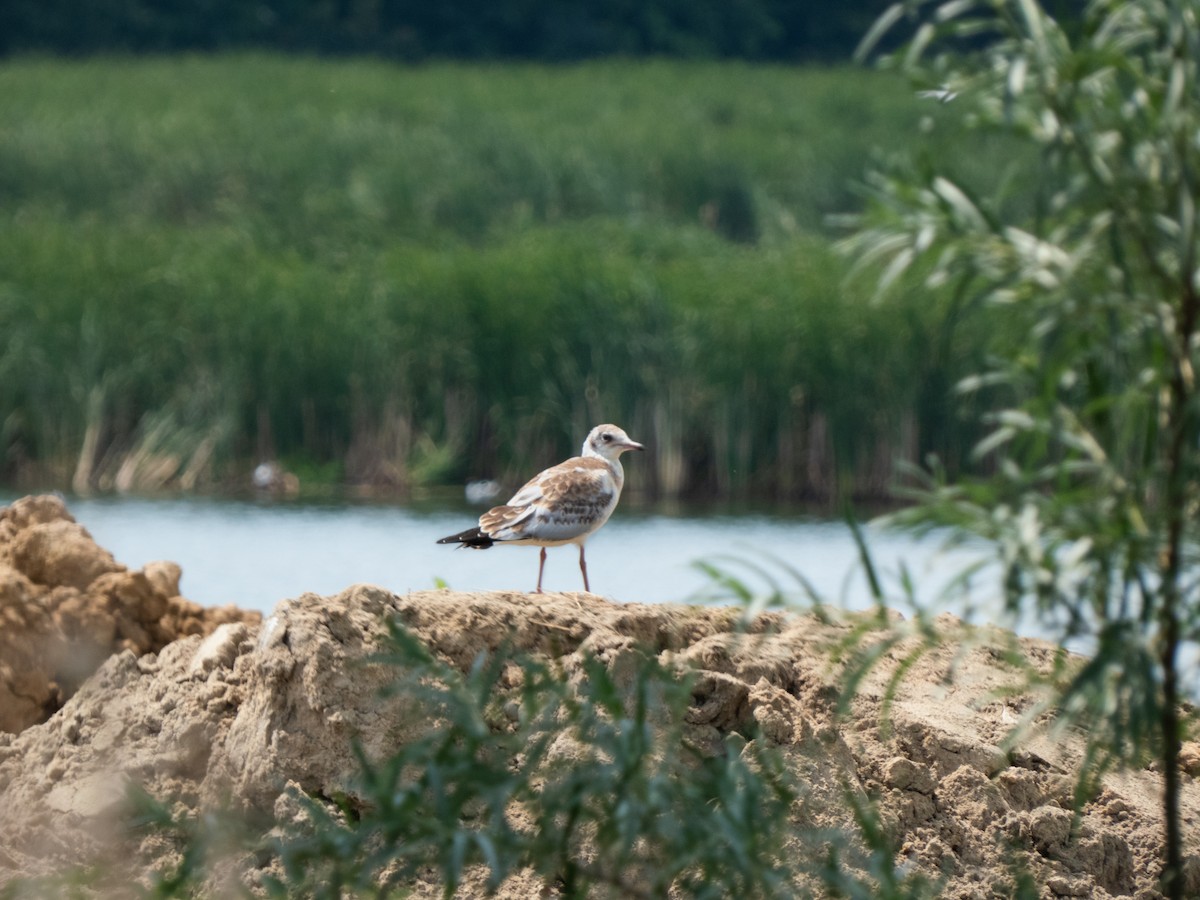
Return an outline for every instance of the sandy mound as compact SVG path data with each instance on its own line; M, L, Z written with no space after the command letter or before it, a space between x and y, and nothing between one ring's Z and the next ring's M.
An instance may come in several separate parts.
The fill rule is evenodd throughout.
M152 563L133 573L114 560L69 513L61 500L54 496L27 497L0 510L0 732L16 732L48 719L111 654L127 650L139 655L156 652L182 636L207 634L221 623L235 621L258 622L260 615L232 608L206 609L179 596L180 567L170 562Z
M357 585L332 598L308 594L282 603L264 623L226 622L206 637L188 636L150 653L114 624L111 645L120 648L45 722L0 739L0 888L15 875L57 872L87 859L105 860L111 885L125 885L178 856L179 848L163 836L120 829L128 782L136 782L185 813L231 805L270 824L296 816L295 790L323 799L355 790L352 740L380 759L424 725L399 698L383 702L378 691L395 675L389 668L361 661L382 642L385 617L396 617L443 659L464 670L483 652L510 643L520 650L557 659L567 677L580 675L585 654L600 659L618 678L635 652L699 671L688 719L691 739L703 747L736 730L777 746L807 793L798 822L819 827L853 828L840 791L844 782L877 802L905 861L945 880L945 897L987 898L1008 878L1013 858L1028 867L1044 897L1154 897L1161 849L1160 777L1150 769L1113 776L1073 824L1070 799L1082 745L1078 738L1032 738L1007 756L997 748L1012 723L1012 710L992 696L1015 677L984 642L958 659L953 647L923 657L893 700L890 731L880 731L880 710L889 662L865 685L848 721L835 720L837 684L826 650L845 630L807 618L763 615L741 632L739 609L614 604L590 595L465 594L442 591L397 596L378 588ZM43 610L48 592L89 590L120 573L112 562L76 561L75 544L46 541L74 583L38 588L25 567L5 582L26 591L28 609ZM1191 888L1200 896L1197 822L1200 818L1200 787L1183 776ZM499 894L514 899L540 895L541 882L514 875ZM253 856L238 861L234 877L252 884L256 870L271 870L273 859ZM29 553L41 538L9 539L4 561ZM413 885L414 897L441 897L442 887L432 880ZM26 511L20 525L7 513L2 527L25 533L38 517ZM1048 645L1025 641L1032 656L1051 652ZM957 677L951 686L943 679L953 660ZM43 612L50 633L59 620ZM69 523L57 514L44 524ZM115 599L106 610L126 609Z

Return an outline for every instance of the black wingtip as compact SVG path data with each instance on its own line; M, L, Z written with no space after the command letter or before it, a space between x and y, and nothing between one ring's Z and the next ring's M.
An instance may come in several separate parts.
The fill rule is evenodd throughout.
M491 547L495 542L491 537L483 533L479 527L475 527L456 534L439 539L436 543L441 544L457 544L475 549L485 549Z

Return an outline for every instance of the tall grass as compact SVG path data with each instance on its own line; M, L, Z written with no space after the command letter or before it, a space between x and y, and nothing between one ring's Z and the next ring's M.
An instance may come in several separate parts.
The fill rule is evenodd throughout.
M902 84L865 71L677 62L608 62L556 68L529 65L397 67L369 61L335 63L252 56L147 60L7 61L0 69L0 197L7 206L57 207L70 214L159 222L231 224L268 243L321 251L406 239L426 243L449 234L471 238L533 222L553 223L593 215L642 216L695 223L709 204L741 195L758 228L767 234L819 228L823 217L853 204L850 188L874 149L909 141L921 108Z
M338 63L253 57L10 62L0 67L0 470L6 478L127 487L219 480L261 457L337 466L349 481L401 487L487 475L509 480L574 448L592 423L613 419L654 447L654 461L631 474L631 487L663 495L781 495L818 499L885 492L894 458L933 448L953 455L963 441L939 391L982 346L982 329L950 329L941 299L917 292L887 307L874 308L830 251L823 217L856 206L851 182L878 147L964 140L917 124L931 114L894 83L865 72L708 64L605 62L562 68ZM976 146L962 164L986 172L990 148Z

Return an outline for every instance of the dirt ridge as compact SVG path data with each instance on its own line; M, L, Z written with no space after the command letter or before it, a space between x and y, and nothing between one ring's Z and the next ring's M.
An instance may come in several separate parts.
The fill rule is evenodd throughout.
M261 615L233 607L205 608L180 596L181 567L171 562L153 562L133 572L96 544L89 532L70 515L63 500L54 494L25 497L0 510L0 732L18 732L49 717L62 706L107 657L126 650L138 655L156 652L181 637L208 633L224 622L258 623Z

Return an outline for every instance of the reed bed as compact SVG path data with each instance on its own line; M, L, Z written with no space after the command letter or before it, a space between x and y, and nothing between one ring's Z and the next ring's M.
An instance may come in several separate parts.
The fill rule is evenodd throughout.
M832 251L826 215L855 208L854 179L882 146L931 153L966 146L900 85L863 71L677 62L601 62L568 67L430 65L425 67L239 56L145 60L7 61L0 70L0 476L9 481L131 490L240 483L256 460L276 459L317 479L407 490L489 476L509 483L572 450L595 421L616 420L654 449L650 460L631 469L631 489L658 496L771 496L818 500L887 494L896 460L935 450L953 461L968 442L945 389L984 353L986 323L953 321L943 299L916 289L885 305L874 304ZM975 144L962 157L967 177L984 177L1004 149Z

